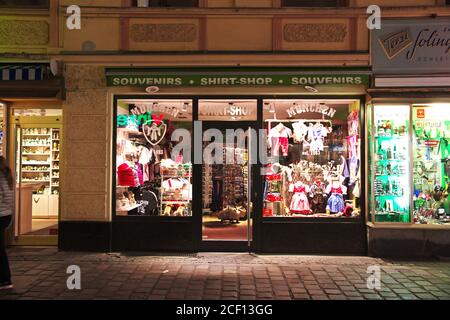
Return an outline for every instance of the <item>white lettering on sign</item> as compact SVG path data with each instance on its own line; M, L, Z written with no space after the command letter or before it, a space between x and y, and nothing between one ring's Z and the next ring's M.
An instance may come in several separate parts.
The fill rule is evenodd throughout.
M123 86L150 86L154 85L181 86L182 84L182 79L180 78L160 77L162 78L145 78L133 77L129 78L123 77L117 77L113 79L113 85L116 86L120 85Z
M318 113L326 115L330 117L330 118L334 117L336 111L335 109L324 104L314 103L306 103L304 104L298 104L288 109L287 110L288 116L291 117L299 114L306 113Z
M223 108L219 108L216 106L212 105L208 105L202 106L200 111L200 115L205 116L247 116L251 114L251 111L245 106L240 106L233 104L231 104Z
M200 86L223 86L244 85L268 85L272 84L273 80L271 77L205 77L200 79Z
M137 115L146 114L147 112L156 113L163 113L171 116L175 118L177 118L180 112L179 108L173 106L157 103L159 104L136 104L134 109L130 110L133 115Z
M331 76L327 77L315 76L311 76L309 77L292 77L291 80L292 85L336 85L344 84L351 85L359 85L363 84L362 77L344 76Z

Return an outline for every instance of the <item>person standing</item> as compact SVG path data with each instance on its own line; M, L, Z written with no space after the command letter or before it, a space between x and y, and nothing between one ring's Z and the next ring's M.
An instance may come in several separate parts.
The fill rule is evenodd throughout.
M10 169L8 166L5 158L0 155L0 289L9 289L13 287L11 280L11 275L8 258L6 250L6 230L11 224L14 207L14 180Z

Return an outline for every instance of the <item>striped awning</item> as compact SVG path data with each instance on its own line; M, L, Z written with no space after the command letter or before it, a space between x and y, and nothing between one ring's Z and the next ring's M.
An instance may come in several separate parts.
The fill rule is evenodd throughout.
M47 64L0 64L0 81L6 81L25 80L34 81L43 80L48 78L49 71L49 65Z

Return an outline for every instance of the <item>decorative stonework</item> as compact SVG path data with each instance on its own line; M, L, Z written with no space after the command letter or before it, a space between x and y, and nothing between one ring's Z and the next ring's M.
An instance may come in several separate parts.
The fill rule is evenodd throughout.
M106 83L105 68L101 66L83 65L66 65L65 70L65 81L66 89L70 91L82 89L106 88Z
M49 40L49 24L45 21L37 21L15 20L0 20L0 45L44 45L48 44Z
M287 42L294 42L301 43L305 42L312 43L340 42L344 42L345 38L347 34L347 28L346 24L342 23L306 23L302 24L286 24L284 27L284 40Z
M131 25L130 32L130 36L133 42L194 42L197 38L197 26L194 24L135 24Z

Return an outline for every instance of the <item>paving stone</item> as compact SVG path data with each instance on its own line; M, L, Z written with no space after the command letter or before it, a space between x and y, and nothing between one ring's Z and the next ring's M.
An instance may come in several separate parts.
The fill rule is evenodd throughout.
M16 289L9 292L0 292L0 300L21 299L175 299L197 300L202 299L222 299L226 300L247 299L352 299L450 299L450 262L435 262L405 263L393 261L386 262L368 257L285 256L281 255L262 256L252 255L251 259L241 254L210 254L204 253L189 257L167 256L131 256L116 254L59 252L54 249L46 249L35 253L29 249L25 252L19 248L12 248L10 257ZM82 279L83 291L67 291L65 267L75 261L81 266L85 276ZM367 265L380 265L382 269L382 287L378 290L367 289Z
M329 295L329 299L332 300L347 300L347 298L345 295L337 294L333 295L335 294L331 295Z

